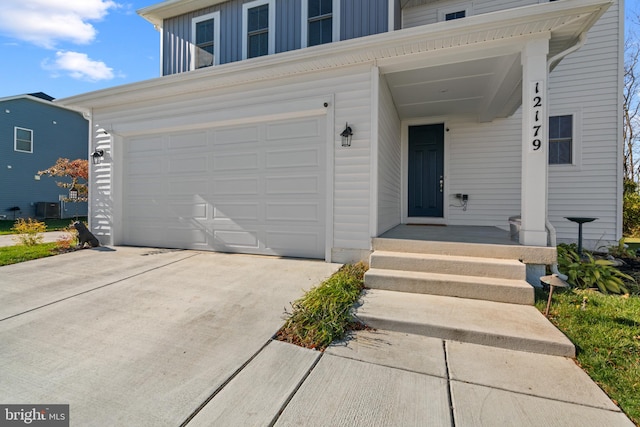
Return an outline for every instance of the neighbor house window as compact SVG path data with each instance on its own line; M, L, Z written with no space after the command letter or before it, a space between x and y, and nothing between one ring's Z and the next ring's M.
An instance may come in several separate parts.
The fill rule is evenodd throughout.
M33 130L18 127L14 127L14 150L20 152L33 153Z
M572 164L573 160L572 151L573 153L573 140L574 136L573 127L573 115L563 115L559 116L551 116L549 119L549 164Z
M219 64L219 49L220 35L219 30L220 12L213 13L197 17L192 20L193 47L192 56L192 69L202 68Z
M250 3L243 4L243 58L252 58L275 53L275 0L258 0Z

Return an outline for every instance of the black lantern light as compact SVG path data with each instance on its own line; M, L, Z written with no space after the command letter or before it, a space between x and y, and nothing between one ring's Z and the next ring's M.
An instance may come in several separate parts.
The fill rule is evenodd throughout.
M350 147L351 145L352 138L353 134L352 128L348 125L348 121L345 125L345 128L340 135L342 138L342 146L345 147Z
M76 201L78 198L78 190L77 190L74 185L69 191L69 199L73 201Z
M96 149L91 155L93 164L99 164L104 155L104 150L100 149Z

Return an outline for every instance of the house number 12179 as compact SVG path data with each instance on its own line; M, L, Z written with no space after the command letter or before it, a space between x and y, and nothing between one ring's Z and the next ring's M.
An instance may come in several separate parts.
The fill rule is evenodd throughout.
M531 97L532 115L532 119L531 121L532 125L530 139L531 142L530 147L530 151L537 152L541 152L542 146L542 136L544 131L543 126L545 118L543 113L544 93L543 81L532 82Z

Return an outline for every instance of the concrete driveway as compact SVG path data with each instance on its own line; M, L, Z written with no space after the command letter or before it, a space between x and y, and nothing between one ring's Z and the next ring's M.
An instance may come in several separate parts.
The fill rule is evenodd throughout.
M71 425L80 426L96 425L175 426L184 422L264 347L283 322L283 311L290 308L290 303L334 272L339 266L318 261L142 248L118 247L82 251L0 268L0 403L69 404Z

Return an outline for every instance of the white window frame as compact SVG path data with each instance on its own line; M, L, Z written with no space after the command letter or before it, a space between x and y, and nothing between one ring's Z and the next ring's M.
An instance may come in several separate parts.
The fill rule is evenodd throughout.
M563 110L553 111L549 113L549 117L572 115L572 144L571 151L572 158L571 163L557 164L549 164L547 158L548 167L555 171L571 171L580 170L582 162L581 163L582 157L582 112L580 109L576 110L572 109L573 110ZM547 122L547 130L549 126Z
M242 58L247 59L248 48L247 44L248 40L248 10L268 3L269 9L269 17L268 40L268 55L271 55L275 53L275 30L276 32L275 23L275 0L256 0L251 2L243 4L242 9Z
M446 21L446 14L453 13L463 11L465 12L465 17L469 17L473 14L473 10L472 3L468 2L463 3L459 3L449 6L437 9L438 21L442 22Z
M216 11L208 14L196 17L192 19L192 28L191 57L190 70L196 70L196 62L197 48L196 43L196 27L198 23L212 19L214 22L214 61L212 66L220 65L220 12ZM201 68L207 68L206 66Z
M340 40L340 10L341 0L332 0L332 42L336 42ZM301 47L304 48L308 47L308 0L302 0L301 17Z
M34 139L34 131L31 129L19 127L14 127L14 151L18 152L27 153L33 153ZM29 131L31 136L30 141L30 149L29 151L20 149L18 149L17 144L18 140L17 136L18 130Z

